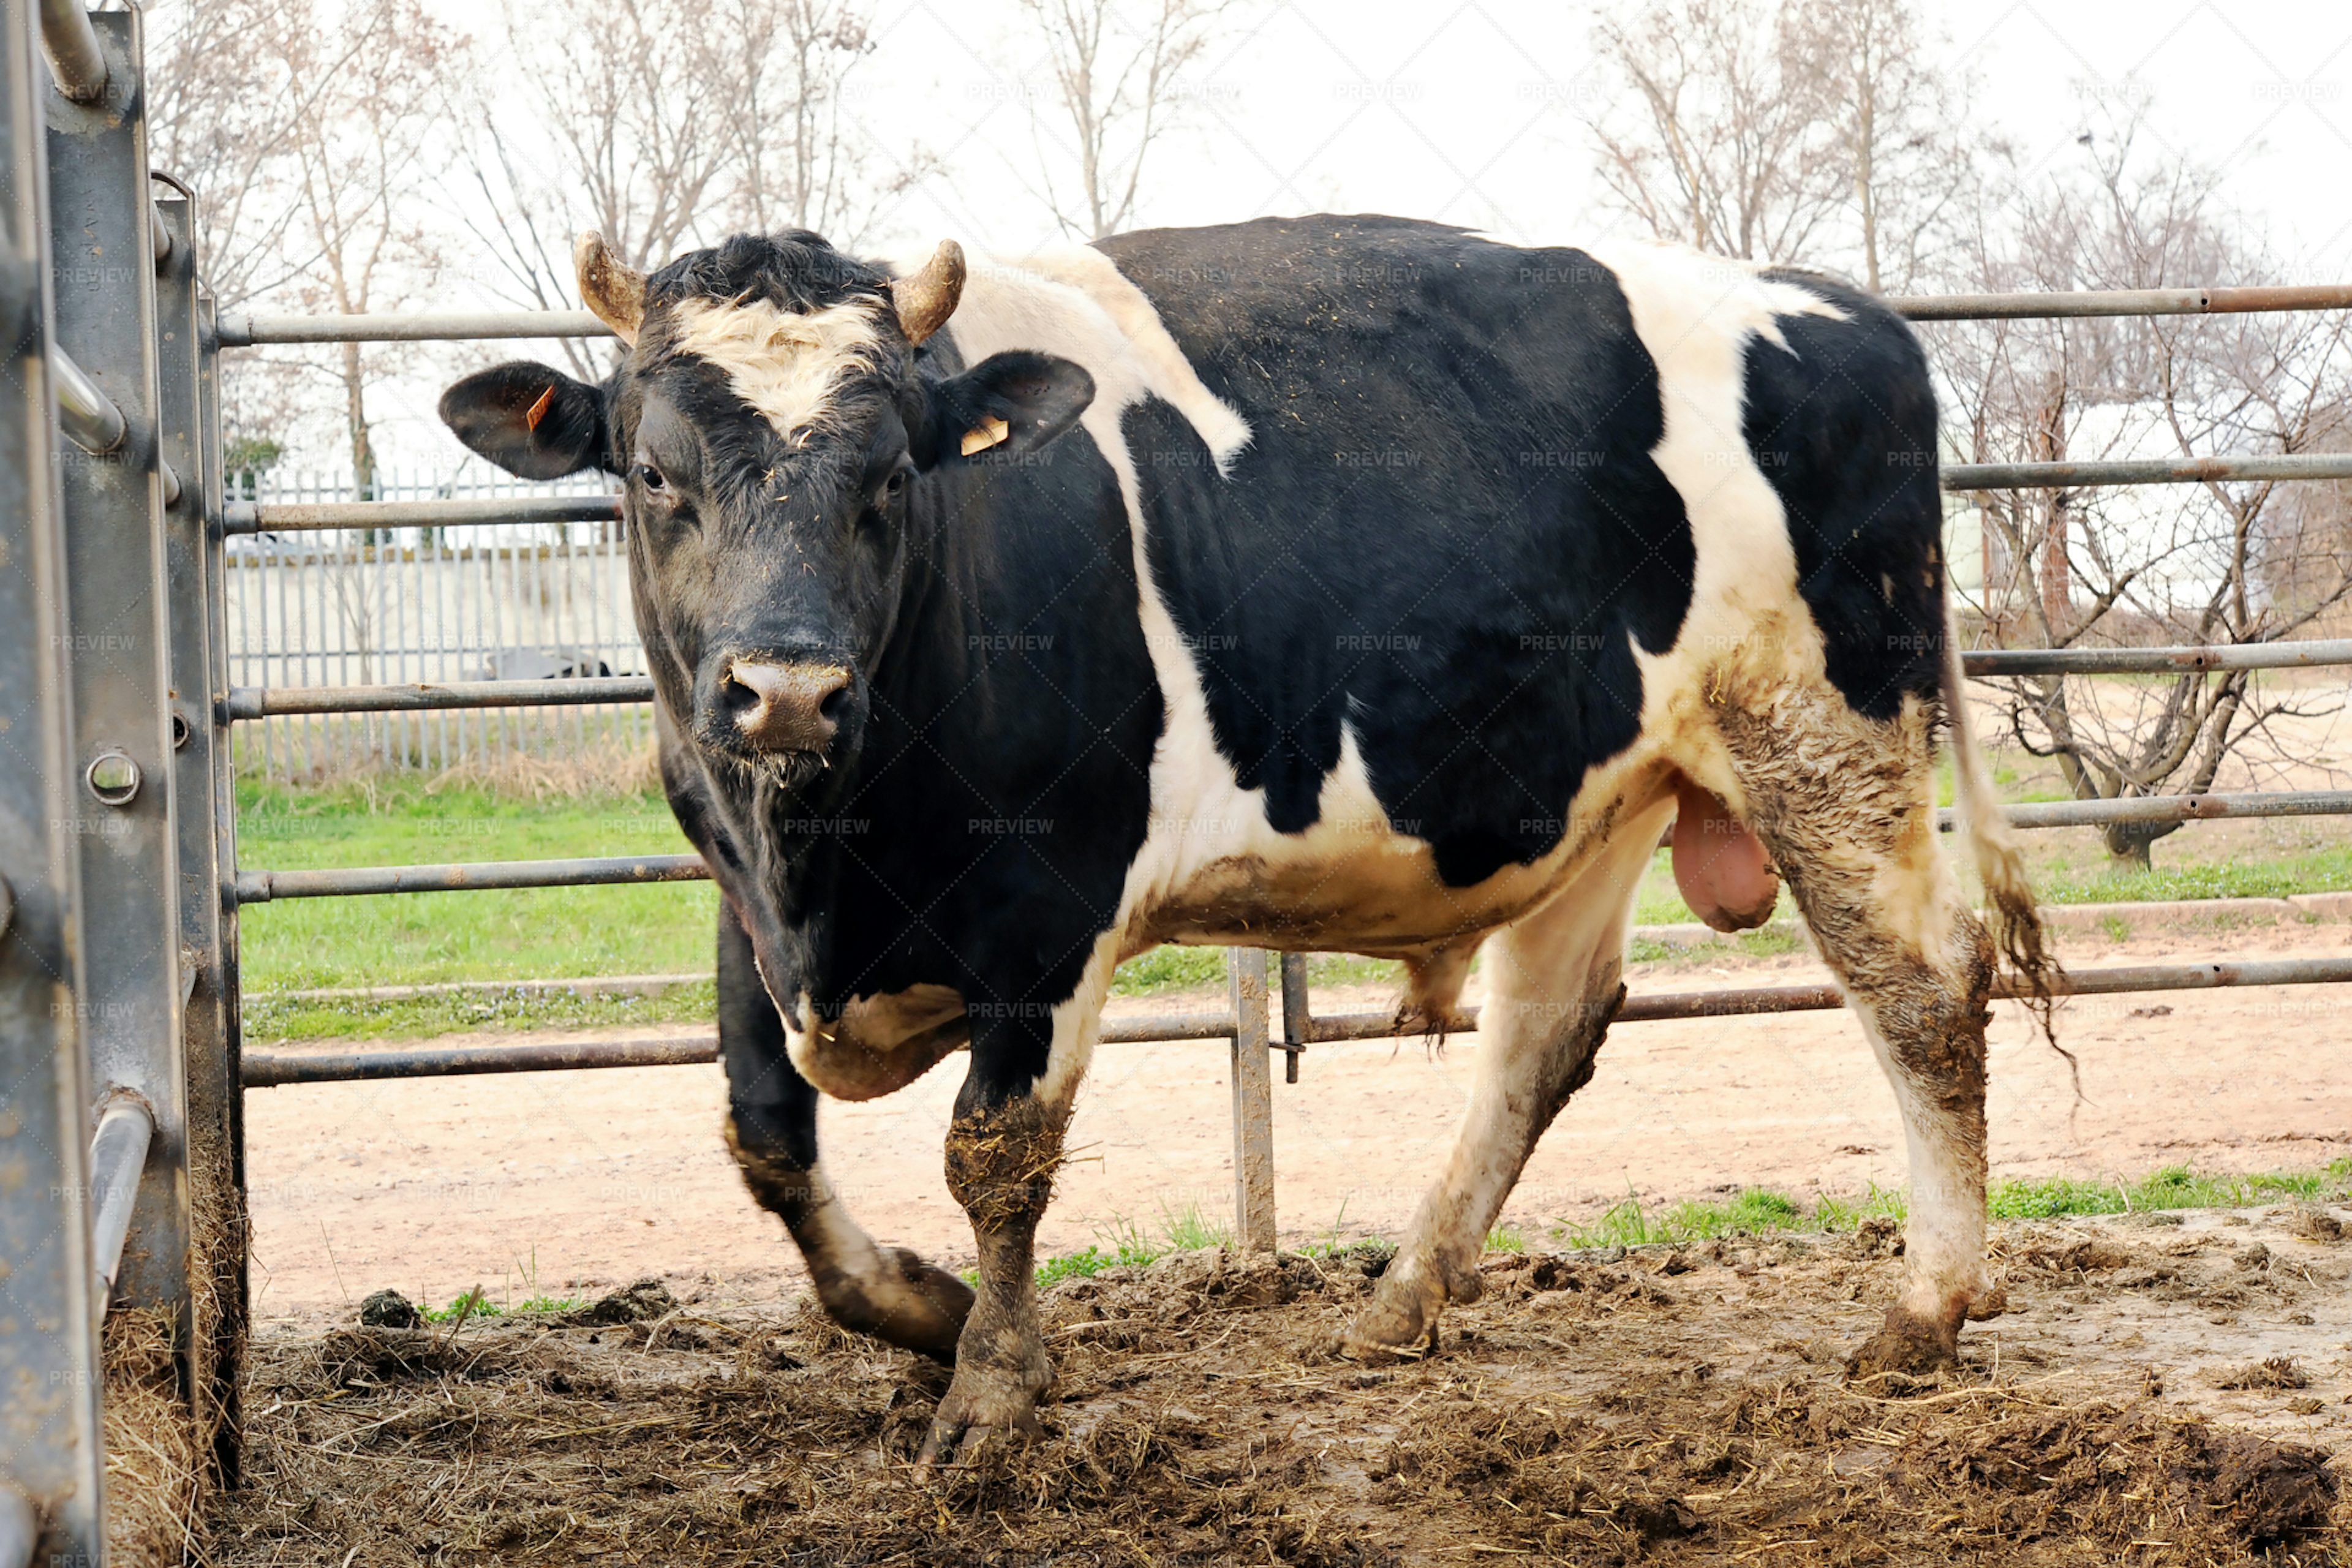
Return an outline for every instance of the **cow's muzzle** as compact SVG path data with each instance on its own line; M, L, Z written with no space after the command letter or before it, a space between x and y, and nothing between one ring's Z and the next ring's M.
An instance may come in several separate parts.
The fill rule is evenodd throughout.
M719 724L730 727L750 750L773 755L799 752L823 753L835 739L852 678L850 670L836 665L778 662L740 658L731 661L717 689Z

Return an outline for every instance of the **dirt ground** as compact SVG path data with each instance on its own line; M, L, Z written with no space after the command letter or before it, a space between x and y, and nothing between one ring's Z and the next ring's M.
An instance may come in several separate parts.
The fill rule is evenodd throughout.
M723 1079L709 1066L278 1088L247 1095L256 1309L260 1315L344 1321L362 1296L386 1285L438 1303L480 1283L496 1301L604 1289L650 1275L729 1302L781 1304L802 1282L782 1226L752 1205L719 1141ZM2084 1101L2016 1007L2001 1006L1993 1030L1990 1120L1994 1173L2136 1177L2171 1163L2221 1171L2311 1167L2352 1152L2352 1075L2332 1058L2341 988L2306 987L2080 999L2063 1008L2061 1037L2082 1061ZM1889 1091L1850 1014L1622 1025L1603 1049L1598 1074L1546 1137L1504 1217L1537 1246L1633 1193L1664 1203L1756 1184L1806 1196L1904 1182L1904 1152ZM1474 1035L1433 1049L1417 1039L1315 1047L1296 1086L1275 1084L1276 1186L1285 1243L1399 1232L1449 1145L1475 1070ZM1231 1118L1225 1048L1199 1042L1102 1048L1083 1092L1055 1203L1040 1237L1045 1255L1081 1248L1123 1220L1150 1232L1191 1205L1213 1222L1231 1216ZM961 1068L954 1058L901 1094L866 1105L825 1104L821 1127L828 1168L869 1230L957 1267L971 1260L970 1229L945 1192L940 1145ZM2344 952L2352 927L2330 922L2069 940L2064 955L2075 964ZM1632 973L1636 992L1820 979L1809 955L1759 961L1704 954ZM1169 1012L1217 1005L1208 994L1120 1005L1121 1010ZM1319 1009L1385 1005L1386 992L1318 992Z
M1381 1368L1335 1359L1327 1341L1370 1289L1378 1251L1241 1261L1212 1249L1056 1287L1045 1309L1059 1374L1043 1443L927 1480L908 1465L945 1379L940 1369L839 1334L808 1310L744 1307L649 1286L556 1323L495 1320L446 1329L266 1328L252 1359L247 1485L209 1524L211 1560L226 1565L446 1563L1436 1564L1516 1559L1586 1563L2352 1563L2352 1255L2344 1210L2275 1210L2004 1226L1995 1240L2010 1311L1966 1333L1963 1367L1925 1381L1847 1382L1839 1359L1875 1321L1901 1268L1885 1221L1853 1236L1559 1256L1489 1255L1484 1300L1449 1314L1434 1357Z

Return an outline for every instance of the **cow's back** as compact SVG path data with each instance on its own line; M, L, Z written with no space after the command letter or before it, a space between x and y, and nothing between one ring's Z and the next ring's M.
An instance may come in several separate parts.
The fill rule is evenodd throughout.
M1570 868L1580 840L1604 835L1622 763L1671 731L1724 647L1758 635L1825 636L1832 675L1888 700L1929 689L1942 587L1935 550L1933 399L1909 333L1872 302L1831 286L1659 247L1517 248L1444 226L1381 217L1318 217L1131 234L990 280L953 326L972 354L1019 342L1084 362L1102 388L1086 427L1120 478L1135 523L1141 616L1168 712L1154 765L1153 836L1129 880L1129 904L1164 909L1153 934L1227 938L1293 917L1344 946L1507 918ZM1918 658L1888 657L1906 627ZM1448 907L1411 910L1417 890Z

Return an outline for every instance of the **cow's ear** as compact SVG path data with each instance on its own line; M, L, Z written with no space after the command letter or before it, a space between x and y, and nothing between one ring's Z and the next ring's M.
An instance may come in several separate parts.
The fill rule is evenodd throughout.
M608 453L604 391L533 362L512 362L468 376L450 386L439 401L439 416L463 444L508 472L528 479L554 479L589 468L614 469Z
M1088 372L1075 363L1040 353L1015 351L995 354L966 373L930 386L927 439L918 443L917 461L923 468L1017 457L1045 446L1073 425L1092 401L1097 386Z

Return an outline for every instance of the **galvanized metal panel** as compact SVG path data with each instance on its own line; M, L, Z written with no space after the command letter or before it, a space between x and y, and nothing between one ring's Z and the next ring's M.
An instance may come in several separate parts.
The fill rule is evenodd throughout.
M76 1030L81 945L72 825L76 808L62 529L56 503L58 429L47 356L50 342L43 101L51 94L37 57L32 13L25 0L0 0L0 875L7 884L0 895L0 1485L22 1489L46 1521L38 1561L96 1563L102 1543L99 1376L86 1154L89 1096Z
M55 335L126 416L124 443L103 458L65 449L61 474L78 770L113 752L137 766L138 789L122 805L103 805L87 786L74 792L71 816L79 859L89 983L79 1004L94 1090L131 1089L149 1100L157 1124L116 1299L188 1319L188 1196L185 1182L185 1095L180 1047L181 993L162 489L157 453L156 296L137 12L92 16L112 67L105 97L89 107L48 100L48 142Z
M176 190L155 200L155 219L171 239L157 268L159 438L162 458L184 477L182 499L164 511L171 691L172 780L177 868L192 1277L205 1279L205 1288L191 1289L190 1388L197 1401L200 1429L221 1434L215 1450L233 1465L236 1453L234 1419L244 1342L245 1211L238 1175L241 1092L233 1056L236 1021L224 950L224 920L234 905L224 886L221 855L234 853L234 836L224 841L216 792L227 784L217 761L228 737L220 695L221 656L214 615L218 572L217 450L206 443L205 381L212 366L204 353L193 201Z
M225 638L226 564L220 521L224 503L218 348L214 301L198 287L200 437L207 461L199 481L202 499L211 664L213 802L215 844L214 890L218 923L221 1039L227 1188L234 1197L234 1210L217 1217L223 1233L207 1263L222 1307L215 1337L216 1375L229 1384L215 1445L220 1480L225 1488L238 1485L242 1458L241 1382L250 1301L248 1273L250 1231L245 1158L238 907L233 891L237 837L231 723L219 697L228 687L228 655Z

